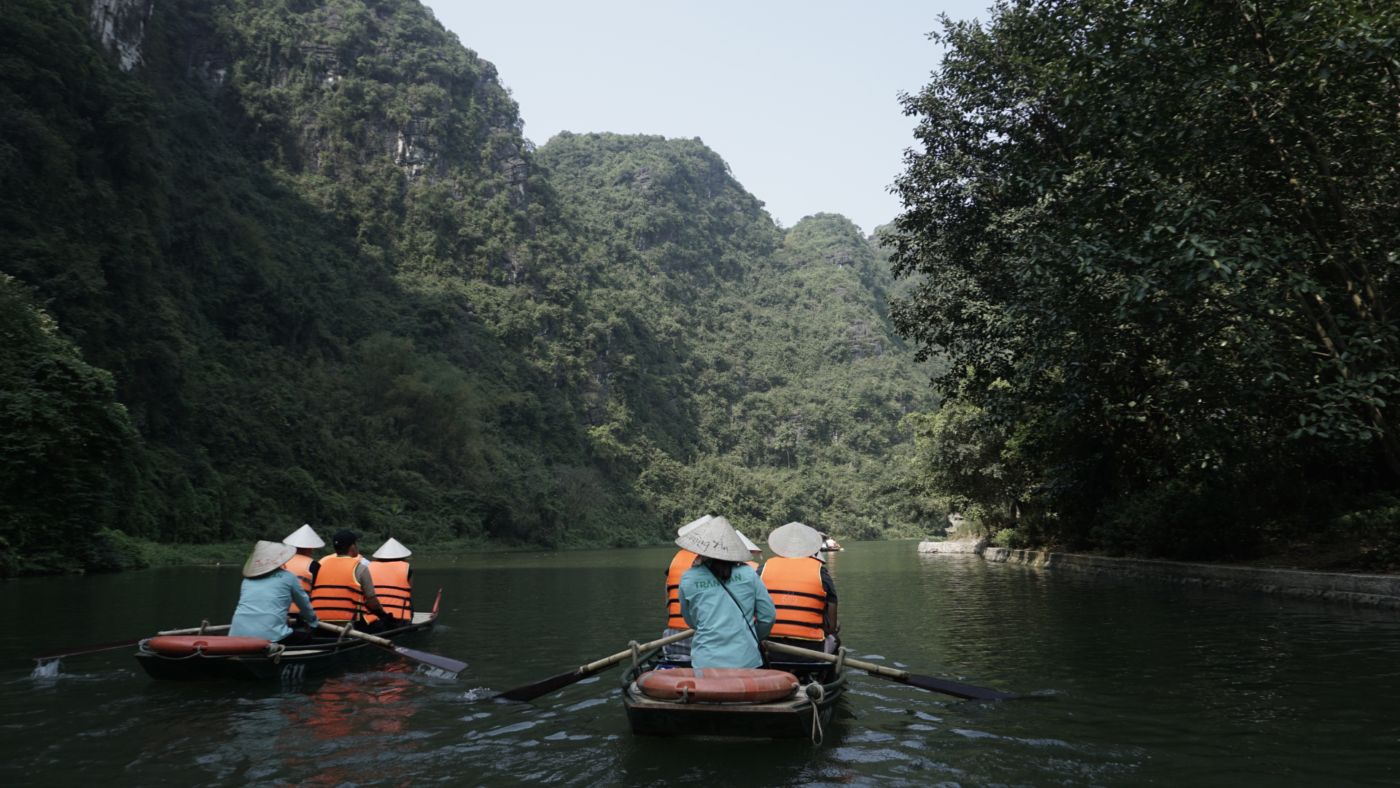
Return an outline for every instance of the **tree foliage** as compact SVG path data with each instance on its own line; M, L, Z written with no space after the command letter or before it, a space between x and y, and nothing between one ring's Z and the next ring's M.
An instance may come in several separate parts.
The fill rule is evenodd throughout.
M906 208L896 223L896 267L925 277L895 314L900 327L928 353L944 353L950 363L936 381L941 394L970 408L1002 450L981 461L989 467L1014 456L1032 482L1014 510L968 480L948 480L947 489L998 508L1004 523L1018 517L1057 542L1172 555L1218 555L1247 550L1260 536L1327 515L1341 490L1356 495L1395 485L1400 465L1393 404L1397 391L1396 265L1400 138L1395 108L1400 101L1400 10L1371 3L1022 0L997 4L988 23L945 23L946 59L930 84L905 100L923 149L910 152L897 187Z

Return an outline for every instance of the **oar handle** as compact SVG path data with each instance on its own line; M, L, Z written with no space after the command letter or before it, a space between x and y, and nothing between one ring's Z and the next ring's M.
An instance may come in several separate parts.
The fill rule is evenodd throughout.
M318 621L318 626L323 629L367 641L378 645L390 647L395 647L394 643L387 639L357 630L353 629L349 623L345 624L343 627L324 621Z
M838 660L838 656L827 653L776 642L770 640L763 643L768 650L794 655L818 659L835 664ZM881 675L900 680L907 680L910 674L906 671L891 668L849 657L844 658L844 664L867 672Z
M215 626L186 628L173 630L160 631L155 634L160 636L193 635L226 631L230 629L232 625L213 625Z
M845 656L844 664L880 676L892 679L908 685L965 699L980 700L1004 700L1022 697L1020 695L907 672ZM769 641L765 641L767 648L774 651L808 657L834 663L838 661L838 657L821 652Z
M599 671L618 663L630 657L634 652L630 647L629 649L599 660L580 666L575 673L582 675ZM694 633L694 629L688 629L639 646L636 651L642 652L665 646L692 637Z

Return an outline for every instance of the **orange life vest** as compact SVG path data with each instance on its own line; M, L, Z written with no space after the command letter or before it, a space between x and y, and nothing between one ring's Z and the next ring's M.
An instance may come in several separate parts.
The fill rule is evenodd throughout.
M291 572L300 580L303 590L310 594L313 580L310 569L311 564L314 560L308 555L298 553L294 555L281 567ZM290 606L290 613L296 613L300 612L299 606L293 601Z
M809 640L824 640L824 617L827 596L821 580L821 562L813 558L786 558L775 556L765 562L761 578L773 600L776 610L776 620L771 632L771 636Z
M687 629L688 625L681 616L678 592L681 577L693 566L698 554L682 548L674 557L669 567L666 580L667 607L668 613L667 627L673 629Z
M361 561L358 557L335 555L320 559L320 564L310 596L313 607L320 619L332 622L344 622L356 619L364 606L364 593L355 577L355 571Z
M412 619L412 604L411 583L409 577L410 566L406 560L381 561L375 560L369 564L370 575L374 585L377 598L386 612L395 619ZM373 623L379 617L366 611L365 617L366 623Z

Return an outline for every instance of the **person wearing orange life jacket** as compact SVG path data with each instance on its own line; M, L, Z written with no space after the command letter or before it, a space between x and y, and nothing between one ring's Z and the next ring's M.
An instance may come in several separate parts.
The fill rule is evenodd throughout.
M667 609L667 619L663 637L669 636L689 628L681 614L678 594L681 576L697 562L699 556L693 552L682 548L673 557L666 571L665 589ZM690 639L663 646L663 655L669 661L679 663L690 663ZM677 529L678 536L683 536L700 525L714 518L710 515L705 515Z
M303 590L309 595L313 585L315 576L319 568L319 562L313 558L313 551L324 547L325 543L309 524L305 524L282 540L282 544L296 548L296 553L282 566L300 580ZM290 613L297 614L301 612L299 607L294 601L290 607Z
M413 614L412 601L412 570L406 560L412 552L397 540L391 537L373 554L369 569L379 601L392 618L382 619L372 613L365 615L366 623L373 627L382 620L381 628L393 628L411 622Z
M777 608L777 620L770 635L772 640L819 651L834 652L840 628L835 587L819 553L823 540L819 532L799 522L792 522L774 530L768 538L768 544L776 555L764 564L761 577Z
M389 617L378 599L367 561L362 561L358 548L358 535L347 529L333 534L332 545L337 554L321 559L309 599L319 618L332 623L363 622L361 614L366 612L381 618Z

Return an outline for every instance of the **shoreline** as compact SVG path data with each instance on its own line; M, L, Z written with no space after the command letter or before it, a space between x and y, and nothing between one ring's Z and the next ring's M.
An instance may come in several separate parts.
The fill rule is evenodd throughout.
M940 542L920 542L918 549L921 554L977 555L987 562L1019 564L1037 569L1140 578L1156 581L1361 605L1400 610L1400 575L1367 574L1218 564L1193 563L1153 559L1128 558L989 546L984 540L956 540Z

